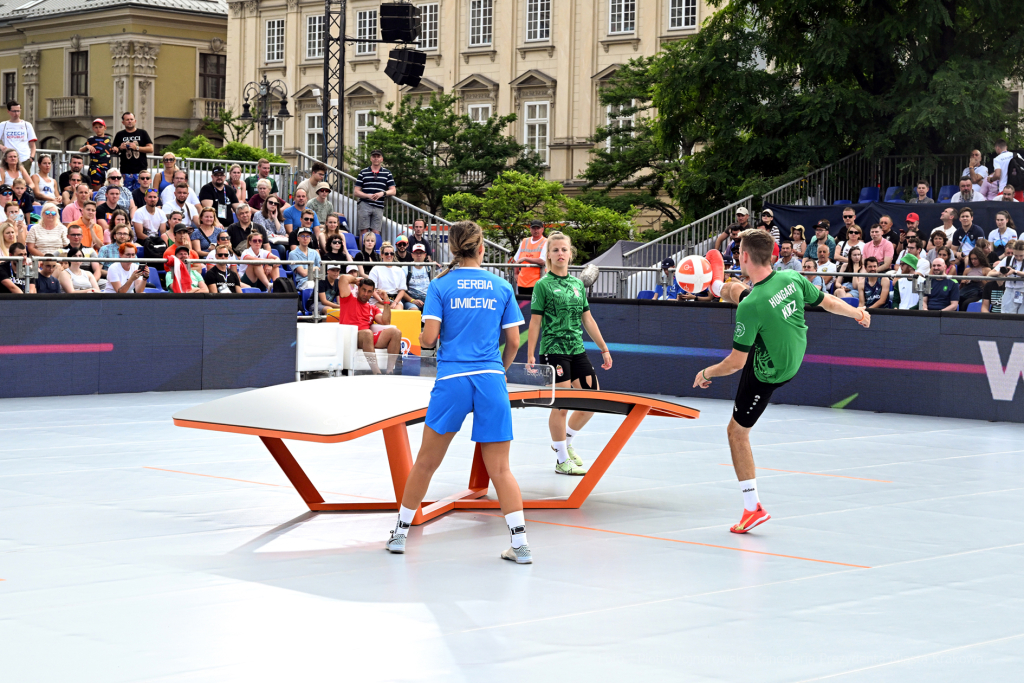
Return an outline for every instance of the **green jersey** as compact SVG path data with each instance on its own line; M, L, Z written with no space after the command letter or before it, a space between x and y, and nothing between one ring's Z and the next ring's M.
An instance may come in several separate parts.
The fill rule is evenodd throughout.
M543 332L539 350L539 354L556 354L575 355L585 352L582 335L582 314L589 309L585 287L582 281L572 276L559 277L549 272L536 283L532 291L531 313L535 315L542 315Z
M754 352L753 366L756 379L766 383L782 383L794 377L802 362L806 348L806 327L804 315L804 305L819 305L825 296L807 278L795 271L775 271L765 279L757 283L750 292L740 303L737 309L733 348L742 352Z

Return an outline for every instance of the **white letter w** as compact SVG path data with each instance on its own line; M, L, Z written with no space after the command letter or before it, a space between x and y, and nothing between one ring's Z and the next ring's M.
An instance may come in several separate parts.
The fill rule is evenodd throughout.
M979 346L994 400L1013 401L1018 379L1024 372L1024 344L1014 343L1006 366L1004 370L996 342L992 341L979 341Z

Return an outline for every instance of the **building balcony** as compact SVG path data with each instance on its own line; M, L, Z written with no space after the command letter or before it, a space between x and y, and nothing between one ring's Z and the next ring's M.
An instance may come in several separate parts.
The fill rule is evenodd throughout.
M66 96L68 97L51 98L47 98L47 118L52 119L69 119L91 117L91 97L85 96Z
M218 118L225 107L225 100L221 99L195 98L192 99L193 107L193 118L199 119L208 118Z

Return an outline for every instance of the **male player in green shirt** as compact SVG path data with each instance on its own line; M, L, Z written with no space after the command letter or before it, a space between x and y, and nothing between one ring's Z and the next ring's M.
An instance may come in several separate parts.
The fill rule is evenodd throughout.
M749 432L765 409L774 390L791 380L800 368L806 348L805 305L820 305L828 312L854 319L865 328L869 327L871 318L867 310L855 308L836 297L820 291L797 271L773 271L771 264L774 241L769 232L748 229L741 234L739 262L742 273L750 278L753 286L750 290L740 282L712 282L712 292L720 291L722 301L738 304L733 349L723 361L702 370L695 378L694 387L707 388L714 377L724 377L743 369L727 433L734 467L744 496L744 513L740 522L730 528L733 533L744 533L770 519L758 500L753 456L749 440ZM712 271L717 275L723 271L712 261Z

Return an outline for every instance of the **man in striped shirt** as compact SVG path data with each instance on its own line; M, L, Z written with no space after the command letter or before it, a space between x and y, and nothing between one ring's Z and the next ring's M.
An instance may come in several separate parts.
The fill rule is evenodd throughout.
M357 227L360 231L369 228L378 233L382 226L384 200L386 196L394 196L397 191L393 176L390 171L382 166L383 156L381 150L373 150L370 155L371 163L370 167L362 169L355 180L354 194L358 198L357 219Z

